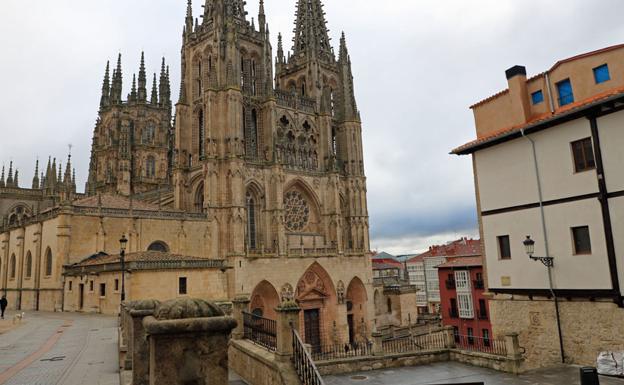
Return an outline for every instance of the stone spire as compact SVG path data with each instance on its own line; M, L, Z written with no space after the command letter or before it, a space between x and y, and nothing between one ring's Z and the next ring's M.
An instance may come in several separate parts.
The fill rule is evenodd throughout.
M111 102L115 104L120 104L122 99L123 79L121 61L121 52L118 57L117 66L116 70L114 72L113 76L113 80L111 90Z
M110 63L108 60L107 62L104 79L102 89L102 93L101 98L100 107L103 108L109 105L110 101Z
M13 179L13 163L14 162L10 161L10 165L6 182L6 187L13 187L14 180Z
M156 73L154 73L153 77L153 81L151 94L151 98L150 103L153 105L158 105L158 95L157 80Z
M187 3L187 9L186 13L185 24L186 32L190 35L193 31L193 24L194 20L193 17L192 4L192 0L188 0Z
M50 188L54 189L56 188L57 180L57 172L56 158L54 158L53 161L50 174L51 178L50 179Z
M44 190L45 188L45 177L43 172L41 172L40 177L40 184L39 189Z
M63 183L67 186L71 186L72 180L72 176L71 169L72 171L71 160L71 151L68 155L68 158L64 175Z
M19 179L18 174L19 176L19 170L16 169L14 178L13 185L15 188L19 188Z
M131 92L128 98L128 101L131 102L137 102L137 89L136 74L133 74L133 81L132 83Z
M39 189L40 185L39 172L39 161L37 158L36 163L36 165L33 179L32 184L32 189Z
M138 102L143 103L147 102L147 82L145 65L144 52L142 52L141 57L140 68L138 78Z
M282 35L283 34L279 33L278 36L277 56L276 60L278 64L283 64L285 60L283 48L283 44Z
M260 0L259 5L259 12L258 17L259 31L264 34L266 31L266 18L264 4L264 0Z
M5 167L3 164L2 169L2 171L0 177L0 188L6 187L5 186Z
M51 187L50 185L51 179L52 181L51 174L51 157L49 157L47 164L45 175L42 182L44 186L45 189L49 189Z
M62 163L63 162L59 161L58 168L58 173L56 181L59 186L62 184Z
M168 80L166 66L165 58L163 56L161 67L160 81L159 88L160 99L159 104L164 107L165 106L171 106L170 95L170 89L168 85Z
M72 178L71 189L72 193L76 193L76 171L74 167L73 169Z
M341 91L342 97L338 114L338 118L346 121L359 120L360 118L354 93L354 87L351 63L347 47L345 35L343 31L340 41L339 66L339 73L342 89Z
M304 53L310 57L315 57L321 59L329 59L333 57L332 49L330 45L329 32L326 25L325 14L323 10L323 6L320 0L299 0L296 15L293 43L293 53L296 58L300 53Z

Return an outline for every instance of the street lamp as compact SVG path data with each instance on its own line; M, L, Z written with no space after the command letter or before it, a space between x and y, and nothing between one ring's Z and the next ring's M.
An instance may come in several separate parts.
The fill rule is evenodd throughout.
M548 271L549 287L550 292L554 300L556 316L559 338L561 359L562 363L565 363L565 357L562 334L559 307L559 303L553 287L552 269L554 266L554 258L549 256L534 256L535 246L535 241L531 239L531 237L527 235L526 239L523 242L526 253L532 261L540 261L545 267L546 265Z
M121 288L121 302L125 301L125 256L126 246L128 241L124 234L120 240L119 239L120 247L120 253L121 275L122 285Z
M531 239L531 237L527 235L526 239L523 243L527 254L531 260L538 261L542 262L546 267L550 268L554 267L554 258L549 256L542 257L534 256L535 245L535 241Z

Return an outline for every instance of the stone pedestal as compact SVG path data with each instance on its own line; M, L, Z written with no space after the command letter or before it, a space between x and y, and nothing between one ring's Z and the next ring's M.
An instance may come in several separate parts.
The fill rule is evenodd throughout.
M276 357L278 361L285 362L291 359L293 352L293 342L292 329L299 331L299 314L301 310L297 304L293 301L289 302L285 302L276 309L277 315L277 336Z
M384 355L383 344L383 337L382 333L378 332L373 332L372 335L372 343L373 341L372 352L373 356L382 356Z
M505 335L505 342L507 353L508 358L515 360L522 359L522 353L519 342L519 335L516 333L510 333Z
M156 309L153 316L146 317L143 322L148 338L150 351L149 365L150 377L149 385L169 384L174 385L228 385L228 346L231 332L236 326L236 321L231 317L227 317L218 306L199 299L177 299L160 304Z
M129 315L131 319L130 337L131 341L129 342L130 348L128 354L131 361L133 385L149 385L149 346L143 323L143 319L148 316L152 316L156 308L159 304L159 301L153 300L145 300L143 301L136 301L129 304Z
M237 323L236 327L232 333L232 338L236 340L244 339L244 326L243 311L248 311L248 307L250 302L249 296L242 295L237 297L232 301L233 305L233 315Z

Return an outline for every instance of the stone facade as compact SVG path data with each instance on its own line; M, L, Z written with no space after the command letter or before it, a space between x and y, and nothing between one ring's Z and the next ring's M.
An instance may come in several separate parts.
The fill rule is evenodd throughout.
M0 278L12 308L25 309L117 312L119 269L94 275L75 274L90 256L119 254L119 237L128 237L127 254L156 250L223 263L224 269L198 269L163 266L159 269L136 269L125 277L131 299L172 299L191 295L217 301L248 297L250 309L272 318L275 307L284 301L295 299L301 307L301 333L309 343L323 344L365 339L372 329L372 275L369 245L369 231L360 116L355 100L351 63L344 35L336 56L330 44L320 1L298 1L296 43L291 54L285 54L280 37L275 72L272 63L273 54L262 0L257 27L246 16L244 1L222 0L206 4L202 22L196 23L189 1L182 48L182 80L178 102L172 106L168 68L163 64L159 81L153 81L150 98L147 94L147 73L142 59L137 80L126 100L121 100L122 72L120 59L111 77L109 67L104 80L98 120L94 131L87 197L74 195L74 176L55 177L57 168L52 164L43 187L54 196L46 210L36 210L21 221L6 222L0 230L1 251ZM178 285L181 277L187 277L187 294L181 294ZM176 124L170 125L173 107Z
M552 366L561 362L554 302L543 298L533 298L533 301L517 295L512 299L507 296L497 295L489 302L494 335L500 336L510 332L519 332L519 344L526 350L523 370ZM560 307L561 325L566 362L570 364L595 366L598 351L624 351L624 312L611 302L595 302L576 300L572 301L562 300Z

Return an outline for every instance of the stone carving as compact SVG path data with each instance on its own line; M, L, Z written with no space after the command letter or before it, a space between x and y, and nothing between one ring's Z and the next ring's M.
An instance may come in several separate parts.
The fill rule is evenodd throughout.
M283 116L278 123L278 128L276 144L276 154L278 162L286 165L286 167L301 170L314 171L318 169L318 161L317 136L315 131L306 120L299 129L292 125L286 116Z
M282 303L293 301L294 297L294 291L292 285L291 285L287 283L282 287L281 292L281 299Z
M344 304L345 302L345 290L344 283L341 281L339 281L337 285L337 299L339 304Z
M286 193L284 200L285 216L286 227L289 231L298 232L303 231L309 222L310 210L308 203L301 193L295 190Z
M154 316L157 320L169 320L195 318L208 317L215 317L224 316L225 314L219 306L200 299L177 299L165 302L159 305L156 309Z

